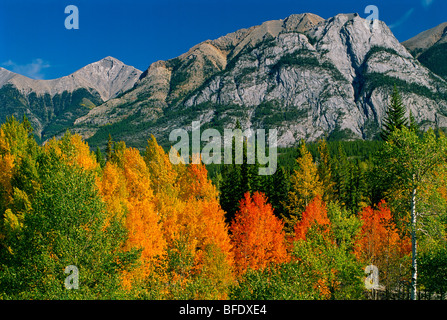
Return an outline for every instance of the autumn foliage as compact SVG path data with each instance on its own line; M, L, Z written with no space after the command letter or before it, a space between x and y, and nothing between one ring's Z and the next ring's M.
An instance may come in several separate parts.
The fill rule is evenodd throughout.
M375 210L369 206L363 209L360 216L363 223L359 239L356 248L355 253L358 258L366 263L379 265L391 258L401 257L410 252L410 245L408 237L404 237L400 235L394 221L390 210L385 201L381 201Z
M338 162L331 158L328 145L324 144L318 149L320 156L315 159L303 142L299 149L299 155L289 172L282 168L275 177L256 177L245 164L234 168L234 174L223 176L225 171L217 172L214 177L203 163L172 164L167 153L152 135L145 148L137 149L109 139L106 159L91 151L89 145L79 135L67 133L59 139L51 139L41 146L36 143L28 126L13 119L0 127L0 298L77 298L200 299L256 298L305 299L358 299L364 294L364 267L373 264L380 269L381 284L392 292L407 279L410 248L407 225L408 221L395 213L396 208L382 200L376 205L362 193L364 184L344 163L348 161L347 156L340 156ZM78 263L87 291L61 291L62 266ZM230 190L233 177L239 180L237 193L227 192L224 201L232 201L235 215L228 216L222 208L222 186ZM445 186L441 185L440 197L445 200ZM431 197L428 189L418 197ZM439 230L440 223L427 226ZM30 287L22 277L33 283ZM282 181L281 188L274 189ZM231 194L239 194L232 200Z
M294 229L295 235L294 240L305 240L307 231L313 226L317 226L323 233L328 231L328 229L330 222L327 216L327 211L326 204L322 200L320 196L316 196L309 204L306 208L302 215L301 220L297 222Z
M256 192L251 196L246 192L240 203L240 208L236 215L234 220L231 225L230 230L234 247L235 264L239 274L244 273L248 268L255 269L262 269L271 263L279 263L284 262L288 259L282 221L275 217L272 207L262 193Z

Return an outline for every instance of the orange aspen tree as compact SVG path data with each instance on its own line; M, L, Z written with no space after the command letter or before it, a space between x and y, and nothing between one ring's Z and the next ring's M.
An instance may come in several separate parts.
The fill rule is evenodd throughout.
M161 229L160 218L157 213L153 204L153 192L151 188L150 177L149 171L143 158L137 149L127 148L124 145L121 151L115 154L112 161L108 161L103 169L101 179L98 179L97 183L101 193L110 213L121 218L128 232L128 236L122 250L141 249L140 266L131 272L125 272L122 276L123 286L130 289L133 281L142 280L151 273L158 258L165 254L165 243Z
M362 226L360 236L354 251L357 258L364 267L368 265L373 265L377 267L379 272L379 276L377 280L377 285L384 289L387 295L394 291L399 290L403 279L410 279L409 268L402 268L403 265L408 265L410 257L411 249L411 243L409 237L401 237L389 209L383 199L376 209L369 207L364 208L361 213Z
M125 245L129 248L134 247L138 247L142 249L142 257L143 261L148 262L154 257L162 255L164 251L164 240L162 236L159 216L158 216L152 203L153 197L153 193L150 184L150 176L146 164L137 149L129 148L124 150L124 165L123 170L127 188L128 213L126 219L126 226L129 231L128 239Z
M318 225L322 230L324 232L328 230L330 225L330 220L328 219L327 212L326 204L322 200L320 196L316 196L308 205L303 213L300 221L298 221L294 228L295 236L295 240L305 240L307 231L314 225Z
M283 230L283 222L275 216L271 205L267 203L267 199L263 193L255 192L251 197L248 191L240 202L240 208L231 224L230 229L232 239L235 264L238 274L244 274L249 268L256 269L262 269L271 263L280 263L288 260L288 256L286 250L285 236Z
M369 206L363 209L360 215L363 223L360 236L355 251L356 256L365 263L379 265L383 261L394 255L395 256L401 256L410 252L410 243L406 240L401 238L392 217L391 212L384 200L383 199L375 210Z
M230 240L228 234L228 228L225 222L225 213L220 206L218 199L218 193L216 188L208 178L208 174L205 165L201 164L192 164L187 167L185 178L180 180L182 188L181 198L191 204L196 208L195 213L198 219L198 226L196 236L200 240L202 252L207 245L213 244L217 245L224 254L228 257L227 262L231 264Z
M206 167L202 164L190 164L178 178L179 196L165 209L167 213L164 218L163 225L164 234L168 244L168 248L177 258L182 257L176 263L175 272L171 272L171 278L183 285L194 277L198 281L206 281L208 289L199 290L197 298L211 297L216 298L224 298L226 294L226 289L233 280L232 266L233 262L230 241L228 233L228 228L225 222L225 212L221 209L218 199L218 193L215 187L208 178Z

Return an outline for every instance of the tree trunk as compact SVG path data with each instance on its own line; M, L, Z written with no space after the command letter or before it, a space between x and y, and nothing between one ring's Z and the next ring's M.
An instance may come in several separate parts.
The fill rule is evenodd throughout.
M412 193L411 208L411 231L412 253L412 270L411 293L411 300L417 300L417 243L416 228L417 230L416 223L417 219L416 218L417 213L416 212L416 187L413 187Z

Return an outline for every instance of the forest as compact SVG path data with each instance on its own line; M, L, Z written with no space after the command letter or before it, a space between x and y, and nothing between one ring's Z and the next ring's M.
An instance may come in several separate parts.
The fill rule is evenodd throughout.
M171 164L167 153L151 135L144 152L109 138L105 152L91 150L81 137L67 131L62 138L49 140L43 146L37 143L28 119L19 121L11 117L0 127L0 299L149 299L153 300L206 299L263 300L310 299L444 299L447 292L447 139L442 131L419 129L411 115L408 120L395 87L379 141L320 141L313 143L300 142L298 147L278 150L278 170L271 176L258 176L258 164L238 164L206 166L202 164ZM79 277L76 288L66 286L67 266L75 266Z

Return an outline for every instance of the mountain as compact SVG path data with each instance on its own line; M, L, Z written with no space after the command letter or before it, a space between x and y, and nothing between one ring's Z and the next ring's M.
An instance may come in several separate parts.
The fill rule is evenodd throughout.
M438 55L445 38L442 25L401 45L384 22L376 20L373 24L356 14L342 14L326 19L310 13L292 15L284 19L269 21L257 26L233 32L214 40L207 40L194 46L187 52L174 59L154 62L143 72L110 57L91 64L66 77L53 80L33 80L0 68L0 122L12 114L19 117L26 114L42 141L64 132L67 128L82 135L92 147L104 146L110 133L115 140L124 140L128 146L144 148L147 139L153 133L164 147L176 142L169 142L169 132L181 128L191 130L191 121L201 121L201 130L233 128L238 120L243 129L271 128L278 129L278 146L294 146L301 139L313 141L324 136L330 139L372 139L378 136L387 107L393 85L397 85L409 114L410 110L422 128L434 127L447 128L447 83L439 66L435 69L423 59L433 48Z
M447 82L422 65L394 36L384 22L378 20L373 24L356 14L340 14L327 20L312 14L297 14L282 20L268 21L259 26L240 30L217 39L204 41L177 58L153 63L140 77L133 89L92 109L85 115L76 120L73 130L83 135L91 145L104 145L109 133L117 140L123 140L129 145L143 148L150 133L154 134L162 145L169 145L168 136L173 129L182 128L190 129L192 120L200 120L203 129L210 127L218 129L233 128L238 119L243 128L277 128L279 146L294 146L300 139L315 140L325 135L330 139L372 139L378 135L394 83L398 86L406 106L423 128L431 126L447 127Z
M124 140L132 145L138 144L143 145L148 135L152 133L164 140L158 133L163 132L164 128L157 125L161 122L169 122L173 127L179 124L175 119L178 114L172 107L180 104L187 94L199 89L207 80L231 67L231 63L237 60L243 50L277 37L282 32L303 32L325 19L313 14L303 14L301 15L293 15L284 20L268 21L259 26L239 30L214 40L207 40L193 47L187 52L176 58L166 61L158 61L152 64L143 74L133 90L94 109L87 115L76 121L75 131L87 137L96 136L88 142L95 144L107 138L109 131L114 137ZM154 126L150 125L154 122L158 123Z
M408 40L402 43L421 63L435 73L441 76L445 79L447 79L447 22L445 22L436 27L423 32Z
M427 50L435 45L445 43L447 42L447 21L431 29L424 31L408 40L401 43L416 57L417 57Z
M52 80L35 80L0 68L0 121L4 121L7 116L15 115L20 118L25 114L31 122L37 135L44 140L73 125L74 120L86 114L91 109L127 90L131 89L140 76L142 72L112 57L107 57L101 60L88 65L70 75Z

